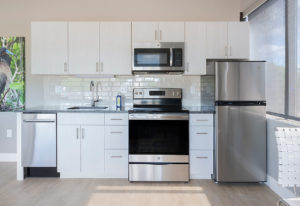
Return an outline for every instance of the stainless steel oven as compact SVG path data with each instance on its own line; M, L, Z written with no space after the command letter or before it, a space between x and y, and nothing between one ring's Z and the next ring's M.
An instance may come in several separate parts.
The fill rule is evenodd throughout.
M133 68L132 72L135 73L184 73L184 42L150 42L148 43L133 43L132 62Z
M181 89L138 89L134 91L134 109L129 112L129 181L181 181L185 182L189 181L189 112L181 109Z

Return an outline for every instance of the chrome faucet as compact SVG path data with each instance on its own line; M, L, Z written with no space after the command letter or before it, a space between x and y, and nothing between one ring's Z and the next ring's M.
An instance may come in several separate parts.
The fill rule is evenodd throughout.
M95 107L96 102L100 102L100 99L98 93L99 82L96 83L96 100L95 97L95 85L94 81L91 81L90 84L91 98L92 96L91 105L93 107Z

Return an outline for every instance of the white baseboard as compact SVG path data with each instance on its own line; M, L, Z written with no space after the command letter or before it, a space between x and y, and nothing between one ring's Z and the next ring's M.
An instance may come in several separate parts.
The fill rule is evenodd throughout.
M15 153L0 153L0 162L16 162L17 160L17 154Z
M266 185L278 195L283 199L288 198L294 198L295 196L293 192L286 188L281 186L281 185L278 184L277 180L276 180L272 177L268 175L267 180L267 181Z

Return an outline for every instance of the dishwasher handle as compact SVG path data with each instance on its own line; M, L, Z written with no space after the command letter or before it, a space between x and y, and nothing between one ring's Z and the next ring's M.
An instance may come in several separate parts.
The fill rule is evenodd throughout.
M30 123L54 123L57 121L53 120L48 119L50 120L44 119L31 119L29 120L23 120L23 122Z

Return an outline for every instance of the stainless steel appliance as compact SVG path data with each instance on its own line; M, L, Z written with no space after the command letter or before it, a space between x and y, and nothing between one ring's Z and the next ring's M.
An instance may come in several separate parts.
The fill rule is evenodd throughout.
M266 181L266 147L267 149L266 128L265 73L265 61L219 61L210 63L215 66L216 84L216 120L215 159L214 177L217 182L262 182Z
M151 42L147 43L133 43L132 62L133 67L132 72L135 73L184 73L184 42Z
M133 94L133 110L129 111L129 181L178 181L189 182L189 115L188 111L181 109L182 93L181 89L134 89Z
M23 113L22 134L22 167L56 167L56 114L47 114L27 113Z

